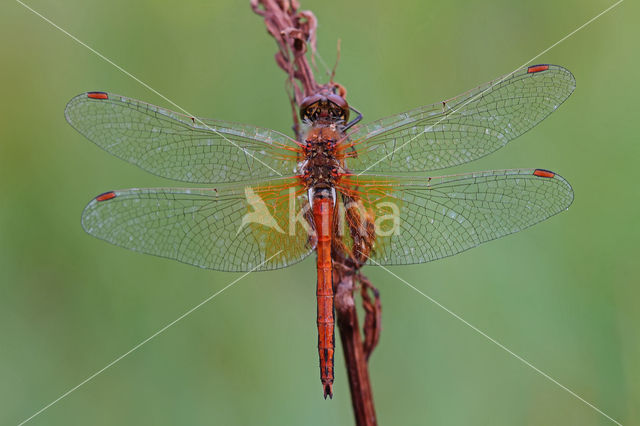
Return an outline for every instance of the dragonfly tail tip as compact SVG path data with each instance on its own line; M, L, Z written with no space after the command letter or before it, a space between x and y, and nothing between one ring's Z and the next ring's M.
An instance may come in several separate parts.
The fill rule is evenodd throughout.
M326 401L327 397L328 396L331 400L333 395L332 387L332 383L325 383L324 386L324 397Z

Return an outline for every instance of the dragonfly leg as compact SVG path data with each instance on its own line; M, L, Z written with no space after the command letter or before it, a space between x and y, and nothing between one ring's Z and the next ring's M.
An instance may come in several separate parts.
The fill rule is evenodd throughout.
M343 132L345 132L350 128L362 120L363 116L362 115L358 110L351 106L349 106L349 110L350 109L356 113L357 115L353 120L349 122L343 130Z

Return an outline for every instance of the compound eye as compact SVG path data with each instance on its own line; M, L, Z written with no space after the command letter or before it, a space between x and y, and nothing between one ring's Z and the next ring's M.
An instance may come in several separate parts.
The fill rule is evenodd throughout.
M316 104L312 104L305 109L303 110L302 117L304 119L314 121L317 119L318 115L318 105Z
M349 108L348 104L345 99L341 96L336 94L330 94L327 98L335 107L336 111L340 111L335 115L336 118L340 118L347 122L349 115Z
M310 118L311 109L312 105L318 103L322 99L322 95L316 94L311 96L304 98L300 105L300 117L304 119ZM317 104L313 109L317 110Z

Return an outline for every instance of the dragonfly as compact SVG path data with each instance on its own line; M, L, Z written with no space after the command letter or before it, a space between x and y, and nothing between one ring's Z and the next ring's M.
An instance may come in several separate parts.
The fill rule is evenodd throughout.
M341 87L325 85L299 103L304 135L299 141L276 131L242 124L193 117L109 92L86 92L75 97L66 105L65 118L76 130L107 152L158 176L207 187L130 189L107 191L93 198L82 212L82 227L91 235L121 247L214 270L235 272L266 271L291 266L316 251L318 356L320 361L320 376L325 399L333 396L334 368L334 316L332 268L339 263L359 268L365 265L403 265L427 262L451 256L492 240L520 231L567 209L573 201L573 187L560 175L545 169L514 169L434 176L430 172L467 163L490 154L538 124L561 105L575 89L575 79L569 70L557 65L544 64L525 67L453 98L359 126L360 114L349 122L351 108Z

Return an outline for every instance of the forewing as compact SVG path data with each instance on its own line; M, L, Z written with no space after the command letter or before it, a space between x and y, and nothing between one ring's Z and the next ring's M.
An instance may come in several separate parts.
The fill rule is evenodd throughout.
M313 234L298 223L293 227L288 223L293 201L295 210L299 210L305 199L302 191L296 187L295 179L284 179L251 186L222 186L216 189L133 189L107 192L98 196L88 204L82 215L82 224L85 232L116 245L140 252L173 259L204 268L226 271L270 270L287 266L299 261L308 255L314 247Z
M166 178L195 183L216 183L242 181L255 178L274 178L290 175L294 167L297 153L297 145L293 140L277 132L252 126L192 117L119 95L103 92L89 92L77 96L68 103L65 112L66 119L74 128L104 150L147 171Z
M364 210L374 212L376 237L373 251L369 257L374 260L371 264L396 265L427 262L456 254L488 241L522 230L567 209L573 200L573 191L568 182L555 173L539 169L520 169L514 170L481 172L432 178L415 178L376 176L355 176L345 179L340 190L360 197Z
M521 69L447 101L423 107L374 122L355 131L343 147L347 160L347 166L351 171L387 172L412 172L433 170L454 166L472 161L493 152L533 127L545 118L566 100L575 88L575 79L567 69L554 65L539 65Z

